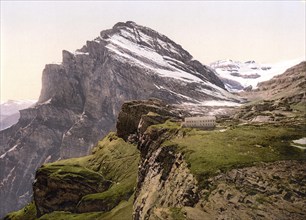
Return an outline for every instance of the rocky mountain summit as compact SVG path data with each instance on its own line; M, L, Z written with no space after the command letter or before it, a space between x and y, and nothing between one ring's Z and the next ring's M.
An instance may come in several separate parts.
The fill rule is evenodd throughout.
M305 150L291 145L304 136L305 122L298 124L289 123L284 126L277 123L246 124L242 121L230 121L219 119L215 130L203 130L181 127L181 123L188 112L184 112L159 100L152 99L145 101L135 101L124 103L118 116L116 133L112 132L97 144L90 155L84 157L68 159L46 164L37 170L33 187L34 201L20 211L7 215L5 219L38 219L42 220L53 219L149 219L153 220L162 219L241 219L305 219L306 190L305 185L306 157Z
M133 22L117 23L112 29L101 32L99 37L91 41L87 41L83 47L73 52L63 51L63 59L61 64L48 64L43 71L41 93L37 104L30 108L20 111L21 115L17 124L5 130L0 132L0 200L5 202L1 204L0 217L8 212L21 207L29 201L32 193L31 186L35 171L41 164L62 159L82 156L88 154L96 143L110 131L114 129L119 110L124 101L152 98L158 98L171 104L194 103L213 100L218 101L239 102L239 98L226 91L224 85L211 69L196 60L180 46L165 36L149 28L138 25Z

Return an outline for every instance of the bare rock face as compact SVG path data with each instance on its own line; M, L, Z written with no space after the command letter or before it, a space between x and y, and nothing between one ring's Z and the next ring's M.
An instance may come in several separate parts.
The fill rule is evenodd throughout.
M35 171L43 163L71 157L77 157L88 154L94 145L111 130L115 128L116 119L120 108L124 101L156 98L178 104L183 102L196 103L206 100L222 100L237 101L237 99L226 91L222 82L210 68L193 59L191 55L180 46L165 36L149 28L138 25L133 22L117 23L112 29L101 32L99 37L91 41L87 41L85 46L73 53L64 50L62 64L49 64L45 66L42 78L42 88L38 103L33 107L21 111L19 123L0 133L0 187L0 201L5 201L0 211L0 217L10 211L18 209L31 200L31 186Z
M118 136L124 139L124 140L128 140L128 136L138 135L138 130L145 131L148 126L152 124L157 124L165 121L171 117L179 117L182 113L178 111L170 105L166 105L163 101L156 99L151 99L147 101L133 101L124 103L118 116L118 120L116 125L117 131ZM158 121L153 122L149 122L149 120L144 120L144 117L148 117L152 118L152 116L160 116L158 117L153 117ZM145 115L151 112L155 115Z
M167 147L157 149L153 152L151 152L151 156L142 160L141 167L139 171L138 183L135 197L133 219L149 219L150 216L156 215L157 210L163 207L167 208L172 207L182 207L186 206L191 207L197 203L199 199L197 182L194 176L191 174L187 164L183 159L182 155L175 152L175 148Z

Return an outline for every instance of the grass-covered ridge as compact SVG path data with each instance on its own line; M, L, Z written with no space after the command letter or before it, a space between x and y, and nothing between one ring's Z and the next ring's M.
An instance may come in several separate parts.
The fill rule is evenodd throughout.
M220 172L229 170L233 168L240 167L249 166L257 162L271 162L281 160L306 160L306 152L295 147L291 146L292 141L301 138L305 136L305 125L296 125L258 124L245 124L229 126L225 129L206 130L202 130L187 128L180 128L175 122L170 126L168 121L167 123L160 125L154 127L159 128L177 129L177 135L163 143L163 146L177 146L177 150L183 152L192 172L204 187L205 181L207 177L215 175Z
M97 179L99 174L105 179L111 181L111 185L108 190L100 193L86 195L78 202L78 212L88 212L102 207L103 211L107 211L113 208L123 200L128 200L133 193L136 184L139 155L135 145L129 144L117 137L114 133L111 133L101 141L99 141L97 145L93 150L92 155L80 158L77 158L59 161L51 164L49 168L51 169L55 166L62 166L71 170L71 176L75 172L79 172L81 166L83 173L86 169L88 171L87 175L93 176L93 180ZM75 167L75 171L70 169Z
M90 187L95 187L94 191L99 191L92 194L86 194L77 201L75 201L75 209L74 213L67 211L54 211L48 214L44 214L39 218L36 217L36 208L34 202L24 208L16 212L10 213L6 219L99 219L111 219L115 218L126 219L131 219L132 215L132 205L134 189L136 185L139 157L139 153L135 145L130 144L119 138L113 133L111 133L99 142L93 150L91 155L78 158L73 158L45 164L37 171L38 175L47 176L49 184L58 184L64 193L66 188L72 193L74 189L77 195L82 189L76 187L75 183L80 183L86 190ZM42 204L49 202L42 197ZM109 183L109 189L105 188L105 182ZM47 185L40 188L48 190L49 186ZM41 184L45 183L42 180Z

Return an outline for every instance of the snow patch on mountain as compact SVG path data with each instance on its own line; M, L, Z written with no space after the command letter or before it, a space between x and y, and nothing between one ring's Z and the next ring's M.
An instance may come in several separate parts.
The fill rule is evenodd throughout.
M154 71L163 77L168 77L184 81L191 82L202 82L201 79L187 72L180 69L176 66L173 65L173 63L180 63L181 65L185 65L184 63L176 59L161 55L149 47L141 46L128 39L132 37L127 31L121 30L121 34L117 34L108 39L109 44L106 47L115 53L120 56L118 58L122 57L135 64ZM147 43L151 45L148 35L140 34L142 40ZM171 52L176 53L178 52L171 47L170 48ZM162 45L166 46L159 40L158 42Z
M0 156L0 159L4 158L6 154L11 152L15 150L16 149L18 145L16 145L14 146Z

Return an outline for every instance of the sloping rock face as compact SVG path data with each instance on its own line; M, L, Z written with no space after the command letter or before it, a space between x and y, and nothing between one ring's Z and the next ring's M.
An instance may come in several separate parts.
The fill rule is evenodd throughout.
M134 205L134 219L149 219L153 220L162 219L190 219L194 220L203 219L268 219L272 220L281 219L304 219L306 215L305 208L305 173L306 165L305 161L281 161L273 163L262 163L255 166L239 169L234 169L230 171L208 179L206 189L199 190L193 177L187 170L181 169L184 167L183 163L172 168L168 181L165 181L162 189L158 187L163 181L158 172L146 177L150 180L150 184L144 184L141 188L141 192L136 199ZM166 189L171 190L173 194L167 193ZM170 176L175 173L176 177ZM168 198L165 203L164 198Z
M237 98L226 91L223 84L210 68L193 59L191 55L180 46L165 36L151 29L136 24L132 22L117 23L112 29L101 32L99 37L92 41L87 41L86 45L74 53L63 51L63 57L62 64L49 64L44 68L42 80L42 90L37 104L31 108L22 110L19 122L10 128L0 133L0 186L0 200L5 202L1 205L0 216L8 212L21 207L30 200L31 188L35 170L43 163L60 159L80 156L88 154L97 141L114 128L119 109L125 100L146 99L151 97L161 99L171 103L180 103L185 102L196 103L205 100L224 100L237 101Z
M263 163L253 167L240 169L236 169L209 179L208 183L210 186L207 192L210 190L209 196L200 205L208 218L210 216L215 219L225 219L232 216L236 219L304 219L306 215L305 207L306 203L305 198L306 193L305 178L306 165L305 161L280 161L273 163Z

